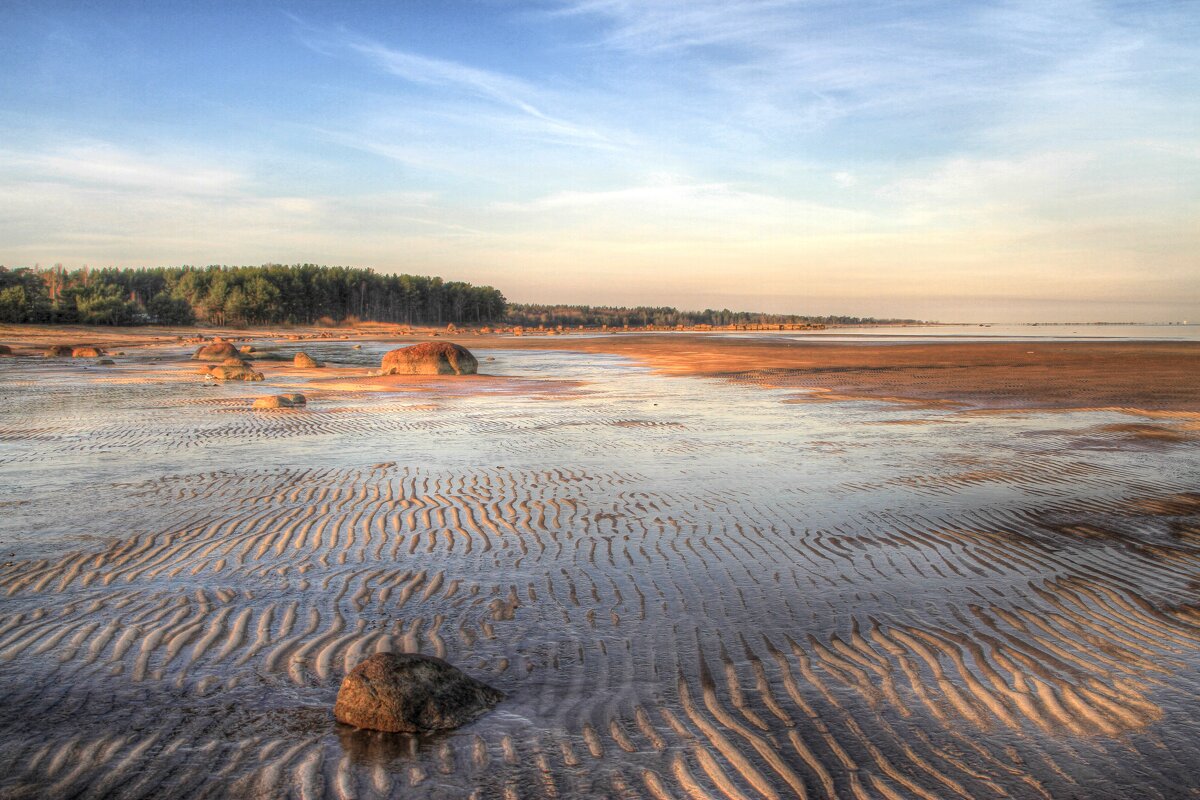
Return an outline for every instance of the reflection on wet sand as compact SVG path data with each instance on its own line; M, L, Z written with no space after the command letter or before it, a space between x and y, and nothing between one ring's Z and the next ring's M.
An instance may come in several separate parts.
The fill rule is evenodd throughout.
M437 379L349 390L383 345L344 355L335 344L308 349L333 375L267 368L266 385L208 387L192 370L133 357L103 371L33 358L5 362L0 394L0 528L5 550L0 575L0 793L7 797L524 797L783 798L1186 797L1193 791L1200 753L1195 727L1200 641L1200 506L1191 411L1137 415L1107 411L973 411L863 402L789 404L796 387L760 388L753 381L661 376L614 355L482 349L478 391ZM368 654L392 650L441 656L509 694L495 711L452 733L422 738L352 731L329 713L342 674ZM304 390L307 407L256 412L249 404L260 393Z

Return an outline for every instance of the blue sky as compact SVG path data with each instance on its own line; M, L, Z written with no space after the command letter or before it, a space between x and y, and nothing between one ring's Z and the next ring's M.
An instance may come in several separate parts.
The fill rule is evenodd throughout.
M314 261L430 274L494 284L514 300L703 306L981 321L1198 319L1200 310L1200 5L1192 1L1027 3L549 0L545 2L259 3L8 2L0 13L0 264L137 265Z

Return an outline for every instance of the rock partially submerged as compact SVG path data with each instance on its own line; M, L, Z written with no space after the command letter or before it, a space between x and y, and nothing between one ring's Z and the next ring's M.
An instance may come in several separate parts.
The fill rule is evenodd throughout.
M417 733L453 729L470 721L491 708L505 697L504 693L472 678L443 660L434 657L412 654L376 653L360 663L345 676L338 693L334 711L337 720L348 725L380 731Z
M73 349L70 345L51 345L46 349L45 354L46 357L67 357L71 356Z
M297 352L294 358L294 366L301 368L316 368L323 367L324 364L315 360L304 352Z
M465 347L449 342L427 342L390 351L384 355L382 362L382 374L387 375L400 374L423 375L476 374L478 365L476 358Z
M6 345L0 344L0 356L7 356L12 355L12 350L10 346Z
M72 349L71 356L75 358L99 358L105 354L103 349L92 346L80 346Z
M249 367L227 366L222 365L212 367L208 369L207 374L218 380L228 381L231 380L254 381L260 381L264 379L263 373L255 371Z
M221 362L228 358L238 357L239 352L231 343L224 341L216 341L200 347L193 356L194 359L206 361L214 361Z
M302 407L306 405L306 399L303 394L295 393L284 394L260 397L255 400L252 407L255 409L272 409Z

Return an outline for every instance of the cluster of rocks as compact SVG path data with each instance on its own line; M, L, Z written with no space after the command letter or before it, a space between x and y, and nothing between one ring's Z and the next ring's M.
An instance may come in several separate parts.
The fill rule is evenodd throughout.
M478 361L468 349L450 342L426 342L389 351L383 357L379 375L464 375L477 373ZM219 380L241 380L258 381L264 378L244 357L255 351L249 344L238 349L228 341L217 339L200 347L192 358L204 362L201 372ZM306 369L323 368L324 364L301 351L294 354L293 363L294 367ZM286 407L282 406L261 406L266 407ZM356 350L362 345L355 345Z
M61 344L55 344L49 346L44 352L45 356L51 358L65 357L82 358L98 358L105 355L105 351L99 347L87 345L76 346Z
M250 381L260 381L264 379L263 373L254 370L250 362L242 358L243 353L227 341L217 340L198 348L192 359L209 362L201 366L201 373L223 381L235 380Z

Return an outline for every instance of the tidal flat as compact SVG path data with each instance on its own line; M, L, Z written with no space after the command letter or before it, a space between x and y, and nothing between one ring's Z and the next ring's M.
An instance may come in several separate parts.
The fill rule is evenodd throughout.
M0 361L0 793L4 798L584 798L1200 798L1200 343L1009 343L918 345L839 343L805 350L790 339L664 336L455 338L478 356L481 376L368 377L396 341L254 340L262 383L217 382L197 372L191 344L130 338L113 362L47 357L28 342ZM371 652L436 654L507 695L492 712L453 732L427 737L361 732L336 723L331 712L341 676ZM256 396L299 390L306 407L254 411ZM318 370L291 366L299 350L328 365Z

